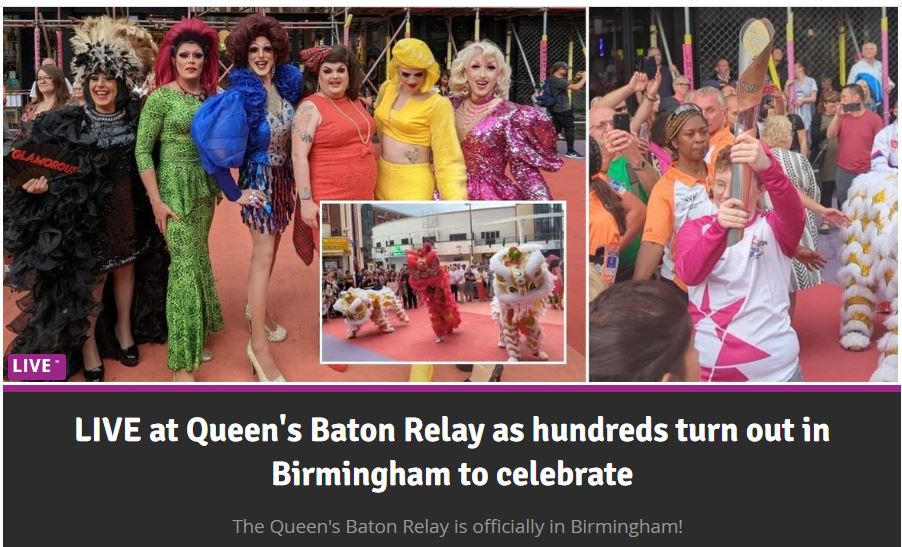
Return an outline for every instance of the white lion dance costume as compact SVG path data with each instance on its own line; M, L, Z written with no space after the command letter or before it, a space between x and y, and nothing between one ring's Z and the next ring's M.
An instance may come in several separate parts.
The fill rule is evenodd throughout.
M544 312L547 302L547 297L552 293L555 276L548 271L547 264L538 244L527 244L518 246L514 245L497 252L490 260L490 266L494 273L494 298L492 302L492 313L501 328L499 347L506 348L510 362L520 361L519 345L521 332L525 335L528 348L538 360L548 360L548 355L539 348L543 333L539 319Z
M388 319L387 314L393 311L400 321L404 323L409 323L410 319L399 304L395 295L392 290L386 287L378 291L354 288L343 291L333 306L334 309L342 314L348 329L347 339L356 338L358 332L364 323L371 319L382 333L394 332L394 328Z
M896 146L897 137L892 137L893 149L880 150L890 144L889 139L882 145L879 136L875 141L871 172L856 177L850 189L843 211L852 218L852 225L842 230L843 246L840 256L843 264L837 276L844 287L840 345L849 351L860 351L869 346L873 334L877 305L882 301L890 301L891 311L884 324L888 331L878 342L878 348L881 353L877 368L870 381L898 381L897 353L898 315L897 286L897 194L898 176ZM895 124L883 130L895 130Z

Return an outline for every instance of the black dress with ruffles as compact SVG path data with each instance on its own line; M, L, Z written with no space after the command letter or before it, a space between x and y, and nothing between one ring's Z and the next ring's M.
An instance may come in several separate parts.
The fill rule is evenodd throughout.
M102 357L119 357L120 351L114 332L116 310L112 292L112 276L108 276L102 304L92 297L99 275L130 263L135 263L135 290L132 307L132 322L136 343L163 342L166 338L165 299L169 260L164 242L154 225L152 210L137 171L134 156L138 106L132 104L112 115L102 115L84 106L53 110L36 119L30 135L16 145L48 143L73 152L80 165L77 173L49 177L47 193L33 195L4 184L4 252L13 259L4 284L28 293L16 302L22 313L7 327L17 335L4 353L66 353L69 375L81 368L81 347L86 339L89 317L99 306L103 308L94 332Z

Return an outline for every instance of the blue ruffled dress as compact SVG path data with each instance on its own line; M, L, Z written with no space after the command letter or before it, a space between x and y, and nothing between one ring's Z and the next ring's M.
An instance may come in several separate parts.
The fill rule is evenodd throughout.
M222 94L207 100L197 112L192 123L192 137L197 147L202 167L215 179L228 199L234 201L240 198L242 189L254 189L264 193L267 201L264 207L241 206L242 222L260 232L282 233L290 222L295 205L295 186L290 158L290 133L295 104L299 101L301 92L301 72L291 65L278 65L273 81L273 90L278 92L279 107L267 108L268 93L259 77L247 68L234 69L229 75L230 88ZM235 183L230 173L229 168L238 168L240 172L239 183Z

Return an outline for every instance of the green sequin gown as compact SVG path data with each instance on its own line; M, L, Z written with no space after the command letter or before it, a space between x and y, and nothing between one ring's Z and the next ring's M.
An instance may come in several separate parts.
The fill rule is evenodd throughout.
M168 350L168 365L171 370L197 371L201 363L204 344L210 334L223 328L223 319L211 267L208 239L215 207L220 197L219 187L201 168L198 155L190 134L191 122L202 102L169 87L160 87L148 97L141 113L135 152L139 172L155 169L162 200L179 216L180 220L170 218L167 223L166 241L171 255L171 264L167 292L166 312L169 333ZM158 164L155 168L153 154L157 141L160 145Z

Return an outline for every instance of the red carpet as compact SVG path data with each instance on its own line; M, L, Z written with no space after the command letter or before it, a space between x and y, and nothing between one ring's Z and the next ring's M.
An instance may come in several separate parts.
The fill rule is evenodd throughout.
M793 325L798 334L801 351L800 357L804 380L809 381L840 382L859 381L867 381L876 368L879 355L876 349L876 342L885 332L882 322L888 316L884 315L877 315L877 325L872 344L864 352L848 352L839 345L839 336L841 301L841 287L826 283L799 293Z
M347 331L343 319L330 320L324 325L323 332L342 340L346 344L361 348L398 361L467 363L472 362L505 362L508 358L506 350L497 346L498 326L489 315L489 305L484 303L470 303L460 306L462 320L460 328L450 335L441 343L437 343L429 321L428 309L424 306L408 311L412 323L405 325L392 316L391 321L395 327L395 332L382 334L370 320L358 332L358 337L352 340L345 340ZM563 360L563 342L562 311L549 309L542 321L544 333L541 349L546 352L551 362ZM522 361L534 361L522 337L520 347ZM324 353L323 360L331 362L339 362L347 358L340 355L328 355Z

